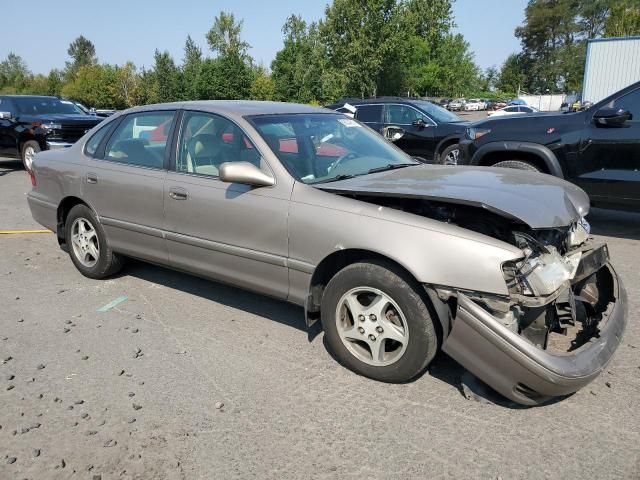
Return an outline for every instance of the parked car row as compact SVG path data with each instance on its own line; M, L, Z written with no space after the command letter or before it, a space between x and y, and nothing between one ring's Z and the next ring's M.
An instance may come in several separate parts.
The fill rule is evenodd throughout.
M475 111L496 110L507 106L507 101L501 100L475 99L470 99L461 98L457 99L442 99L439 103L440 106L451 111Z
M622 339L627 320L626 292L610 262L608 249L588 236L589 193L594 204L637 209L640 163L640 82L581 112L562 114L499 115L472 124L432 102L402 98L350 99L331 106L335 111L303 105L234 101L187 102L139 107L112 115L67 148L38 153L28 168L33 187L27 198L35 221L52 230L78 270L89 278L106 278L119 270L128 256L179 269L303 305L308 325L320 320L330 349L341 363L361 375L387 382L407 382L423 371L440 348L507 398L531 406L584 387L605 368Z
M410 155L419 158L422 162L435 163L456 164L459 156L458 142L469 123L438 105L423 100L398 97L380 97L373 99L345 99L327 107L340 112L350 115L384 136Z
M510 101L508 106L488 113L489 118L470 124L454 116L444 122L431 121L426 111L444 111L441 106L417 100L403 99L379 99L355 102L353 115L382 134L407 153L431 163L508 167L540 172L567 179L583 188L590 196L592 203L597 206L636 210L640 207L640 106L640 81L593 105L589 104L575 112L541 112L518 99ZM360 107L373 103L384 106L386 112L391 104L406 104L425 118L423 123L404 125L387 116L383 122L371 122L360 111ZM479 108L478 103L463 103L471 108ZM461 139L455 136L462 130ZM341 105L334 105L337 109L341 111ZM447 104L449 108L455 101Z

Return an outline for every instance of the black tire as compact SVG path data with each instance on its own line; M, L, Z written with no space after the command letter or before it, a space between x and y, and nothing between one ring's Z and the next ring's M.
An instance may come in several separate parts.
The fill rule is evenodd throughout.
M520 160L509 160L507 161L501 161L491 166L495 167L506 168L510 168L530 171L537 172L541 172L541 170L535 165L529 162Z
M40 152L41 150L40 146L37 141L33 140L29 140L23 144L21 153L21 157L23 164L23 166L27 172L31 172L31 165L28 164L27 156L27 152L33 150L34 154Z
M356 373L380 381L392 383L400 383L409 381L424 371L437 352L438 342L435 327L427 306L420 292L419 284L394 265L383 261L371 260L350 265L338 272L329 282L323 294L321 309L321 319L328 346L340 363ZM404 314L409 333L406 349L398 359L389 365L380 366L370 365L359 359L347 348L340 337L336 323L336 311L340 300L344 294L357 287L369 287L379 290L392 298Z
M114 253L109 246L106 237L104 230L93 211L84 204L78 204L72 208L67 216L65 223L65 237L68 247L70 257L75 266L84 276L94 279L102 279L110 276L119 271L122 267L122 257ZM82 264L81 260L77 257L72 244L72 226L77 219L83 219L91 224L96 233L99 247L99 253L97 261L94 266L88 267Z
M455 143L457 144L452 144L445 148L440 155L439 159L441 164L446 165L459 165L459 157L460 153L459 144ZM446 160L449 155L456 151L457 149L457 155L454 163L447 163Z

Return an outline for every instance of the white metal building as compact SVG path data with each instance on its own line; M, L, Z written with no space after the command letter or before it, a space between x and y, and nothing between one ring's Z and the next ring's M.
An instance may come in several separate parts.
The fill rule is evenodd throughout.
M582 99L594 103L627 86L640 80L640 37L622 37L618 38L611 38L593 39L588 41L585 68Z

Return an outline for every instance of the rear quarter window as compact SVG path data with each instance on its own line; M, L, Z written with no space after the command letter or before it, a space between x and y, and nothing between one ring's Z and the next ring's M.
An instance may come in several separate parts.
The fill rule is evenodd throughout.
M105 137L110 129L111 124L109 124L104 126L92 135L85 145L85 154L91 157L95 157L99 146L101 142Z

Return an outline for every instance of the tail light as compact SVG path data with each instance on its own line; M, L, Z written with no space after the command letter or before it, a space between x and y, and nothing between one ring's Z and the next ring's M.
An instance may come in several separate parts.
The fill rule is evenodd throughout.
M35 172L32 170L28 172L29 174L32 186L36 187L36 181Z

